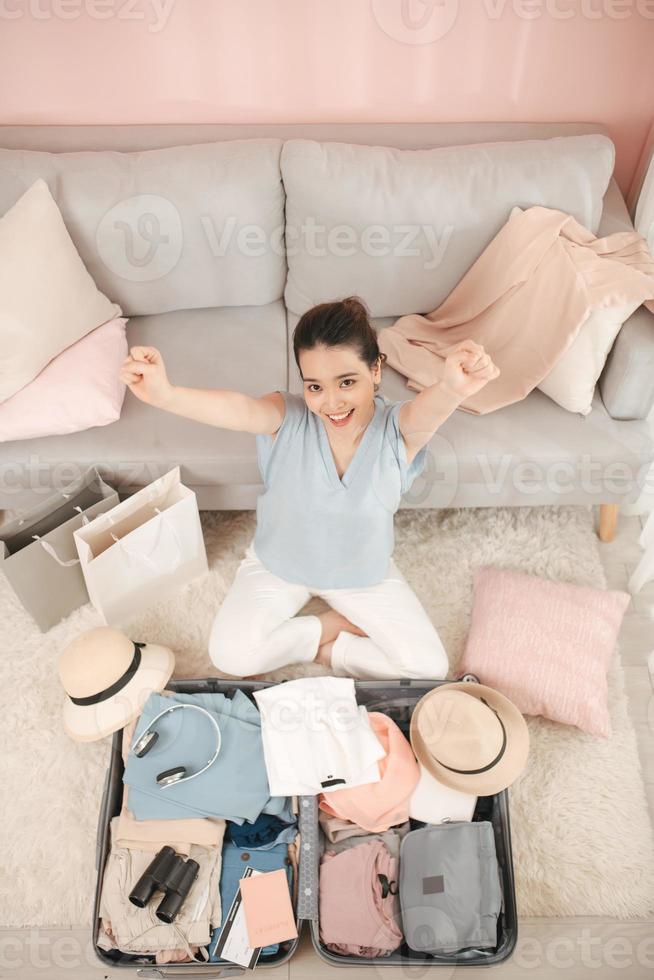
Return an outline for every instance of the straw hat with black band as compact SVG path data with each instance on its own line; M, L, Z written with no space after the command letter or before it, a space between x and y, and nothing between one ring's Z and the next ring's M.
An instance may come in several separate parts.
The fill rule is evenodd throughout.
M150 693L163 690L174 670L175 660L173 652L164 646L134 642L121 631L108 627L100 627L81 634L63 651L58 664L60 679L66 693L63 711L63 722L66 733L76 741L92 741L100 739L122 728L139 714Z
M506 788L520 775L526 765L529 749L529 732L524 718L516 706L501 693L483 685L467 681L440 685L421 698L413 711L410 727L410 741L417 759L440 783L453 789L478 796L492 795Z

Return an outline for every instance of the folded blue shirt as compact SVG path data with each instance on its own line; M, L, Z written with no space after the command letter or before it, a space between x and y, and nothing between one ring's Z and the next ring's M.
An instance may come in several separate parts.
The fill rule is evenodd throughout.
M239 826L230 821L226 823L226 834L229 839L238 846L244 848L270 848L279 843L289 843L294 840L298 832L297 823L287 824L274 815L262 812L254 823L246 822Z
M157 785L156 775L181 764L191 773L204 767L215 750L215 730L208 719L197 711L175 711L157 721L158 740L145 756L138 758L130 750L123 777L124 783L129 786L129 809L137 820L186 818L194 816L212 816L241 823L245 820L253 821L270 805L268 812L280 812L287 808L287 797L270 797L262 743L260 715L257 708L243 692L237 691L231 700L221 693L160 695L155 692L148 697L135 731L133 743L156 715L173 701L199 705L214 714L221 732L221 748L217 759L209 769L196 778L164 788Z
M271 796L264 807L262 812L277 815L283 822L290 823L295 822L297 818L292 808L292 798L283 796Z

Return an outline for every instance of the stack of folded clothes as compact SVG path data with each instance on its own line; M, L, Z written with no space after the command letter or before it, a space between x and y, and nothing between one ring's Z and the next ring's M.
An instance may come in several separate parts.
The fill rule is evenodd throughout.
M452 954L467 951L483 953L496 947L503 895L493 825L483 817L488 800L518 777L526 764L529 744L527 727L518 709L502 694L475 682L442 684L426 694L413 709L408 727L410 738L385 714L370 712L369 721L386 754L379 763L380 779L374 784L323 792L319 797L319 818L322 834L319 894L319 928L321 942L328 951L342 956L374 959L393 955L442 957L452 963Z
M261 871L285 869L291 894L296 893L299 838L294 801L287 796L271 796L264 759L259 710L245 694L237 691L232 699L220 694L150 694L139 719L123 729L124 788L122 810L110 823L110 848L103 879L100 908L101 926L98 945L105 950L117 949L136 958L154 957L156 964L210 959L225 916L237 892L242 870L249 865ZM180 870L191 861L188 886L176 916L167 923L156 914L172 875L162 875L155 896L139 908L130 898L144 881L152 861L165 848L172 849ZM154 726L157 737L148 751L139 757L133 750L141 736L159 713L174 703L199 706L213 715L219 725L220 743L215 762L200 773L215 751L216 732L199 711L177 710L159 718ZM182 764L189 779L163 786L157 782L158 774ZM273 955L280 947L272 945L263 949L261 955Z

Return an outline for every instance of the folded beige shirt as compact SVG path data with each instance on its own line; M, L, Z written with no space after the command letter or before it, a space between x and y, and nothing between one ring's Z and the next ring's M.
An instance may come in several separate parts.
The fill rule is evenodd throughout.
M142 909L129 902L129 894L152 860L151 854L143 849L135 850L118 846L115 841L115 821L120 818L114 818L111 823L112 846L104 869L100 905L100 914L105 932L114 940L117 947L126 952L151 952L183 949L189 954L190 948L209 944L213 924L221 922L220 879L222 864L221 850L191 845L190 857L199 864L198 874L179 913L173 923L167 924L156 918L156 909L161 899L160 894Z

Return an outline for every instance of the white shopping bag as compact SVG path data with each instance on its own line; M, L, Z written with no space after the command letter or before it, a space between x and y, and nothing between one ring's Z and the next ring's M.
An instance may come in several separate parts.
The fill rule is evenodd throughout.
M89 597L108 625L120 626L141 613L154 602L168 597L193 578L207 572L208 568L197 503L196 495L180 482L180 468L177 467L73 533Z

